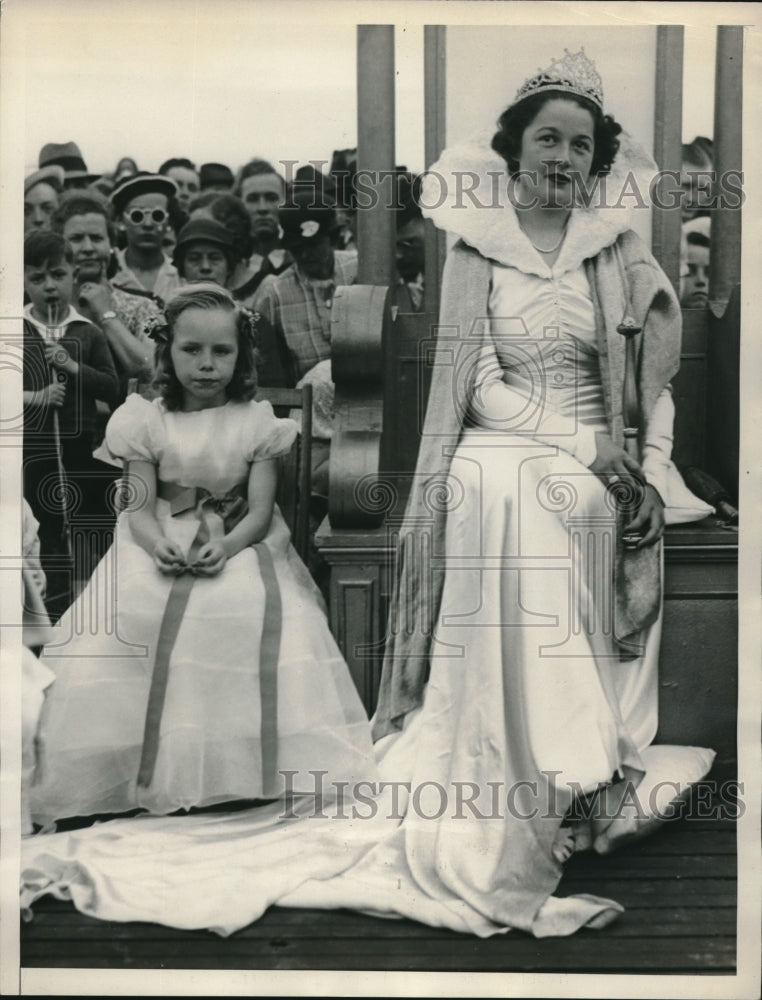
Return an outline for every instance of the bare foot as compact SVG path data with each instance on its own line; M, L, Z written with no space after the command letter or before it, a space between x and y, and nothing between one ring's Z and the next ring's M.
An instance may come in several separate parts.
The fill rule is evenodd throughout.
M562 864L566 863L575 851L575 838L573 829L568 826L560 826L556 834L551 850L552 856L558 863Z

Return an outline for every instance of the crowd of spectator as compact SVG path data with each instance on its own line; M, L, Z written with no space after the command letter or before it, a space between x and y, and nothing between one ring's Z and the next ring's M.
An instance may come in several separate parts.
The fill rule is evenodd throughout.
M131 156L121 157L110 176L89 171L76 142L46 143L24 186L24 317L25 496L40 526L41 558L50 583L48 602L54 616L66 607L106 547L113 524L113 488L121 470L103 443L106 420L131 390L152 395L153 345L147 330L162 317L165 304L182 285L209 280L223 286L255 314L260 386L292 387L311 382L315 400L313 501L319 511L325 510L333 392L330 369L331 308L336 286L351 285L357 277L355 149L338 150L325 174L310 163L298 169L290 183L276 165L256 156L235 171L221 162L197 165L185 156L170 157L155 171L142 170ZM405 313L423 309L423 221L417 198L419 179L400 167L391 207L397 220L397 280L392 305ZM71 514L89 525L87 555L71 544Z

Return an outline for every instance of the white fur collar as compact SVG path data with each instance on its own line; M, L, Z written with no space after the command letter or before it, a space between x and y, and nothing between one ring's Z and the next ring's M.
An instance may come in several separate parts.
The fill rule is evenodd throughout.
M421 201L424 216L431 219L437 227L453 233L488 258L526 273L546 277L552 273L558 275L577 268L583 262L614 242L621 233L631 228L633 206L648 208L648 187L657 171L656 164L640 145L624 132L620 135L620 150L605 183L608 198L594 199L590 207L576 207L572 212L560 254L551 271L519 226L516 213L509 201L506 162L490 148L492 133L484 132L463 143L446 149L424 177ZM633 185L626 180L631 173L643 198L632 196ZM623 191L622 205L615 205Z

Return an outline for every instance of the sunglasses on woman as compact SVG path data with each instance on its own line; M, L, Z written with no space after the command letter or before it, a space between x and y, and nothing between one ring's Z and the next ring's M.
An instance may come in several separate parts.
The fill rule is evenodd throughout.
M127 217L132 224L139 225L143 224L147 218L157 225L163 224L168 218L168 212L161 208L148 209L134 208L126 213Z

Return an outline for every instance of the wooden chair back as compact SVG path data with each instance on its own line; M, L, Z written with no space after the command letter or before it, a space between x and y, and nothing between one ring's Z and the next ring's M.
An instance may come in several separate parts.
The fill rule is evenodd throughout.
M310 521L312 416L312 385L306 385L299 389L259 387L256 400L270 402L277 416L288 417L293 409L300 411L300 430L290 451L279 459L279 481L276 501L290 530L294 547L302 560L306 562L308 553Z

